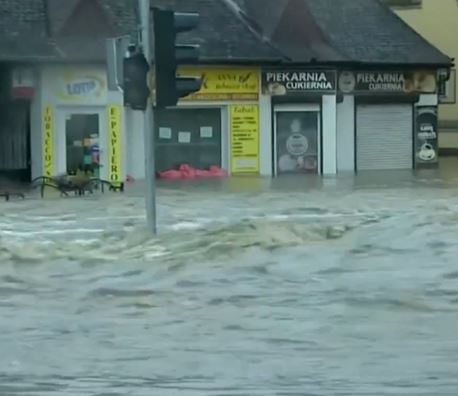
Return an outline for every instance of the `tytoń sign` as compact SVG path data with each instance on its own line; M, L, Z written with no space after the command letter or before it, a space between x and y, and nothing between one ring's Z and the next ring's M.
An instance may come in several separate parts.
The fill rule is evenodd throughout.
M234 105L230 107L231 131L231 174L252 173L259 173L259 105Z

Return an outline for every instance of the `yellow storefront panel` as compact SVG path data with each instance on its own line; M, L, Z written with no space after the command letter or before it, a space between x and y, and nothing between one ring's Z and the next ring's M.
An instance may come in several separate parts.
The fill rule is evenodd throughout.
M122 162L121 139L121 107L117 105L110 105L108 108L108 130L109 162L109 181L113 183L122 183Z
M251 173L259 173L259 105L234 105L230 107L230 115L231 119L230 126L231 156L230 161L232 174Z
M235 101L249 101L258 100L259 94L259 71L255 69L208 68L208 69L193 67L183 67L178 70L178 75L193 77L202 77L203 81L202 87L200 91L181 100L187 101L222 101L226 100Z
M43 121L42 119L43 127L43 176L50 177L54 176L54 118L52 106L46 105L43 110Z

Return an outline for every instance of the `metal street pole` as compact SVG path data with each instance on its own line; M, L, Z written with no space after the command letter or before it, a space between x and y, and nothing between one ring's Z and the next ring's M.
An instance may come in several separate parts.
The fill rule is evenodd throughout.
M145 167L145 198L147 221L147 227L153 234L157 234L156 203L155 155L154 144L154 120L153 105L150 97L146 111L144 113L144 133ZM141 42L145 56L148 62L151 62L151 47L150 0L139 0L139 5L141 25Z

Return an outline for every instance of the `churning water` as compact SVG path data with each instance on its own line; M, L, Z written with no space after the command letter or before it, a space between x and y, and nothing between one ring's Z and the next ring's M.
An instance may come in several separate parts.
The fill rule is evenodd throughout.
M337 179L282 178L275 181L240 179L194 185L163 185L159 191L159 236L151 239L144 231L144 202L139 191L83 198L30 198L25 201L0 202L0 396L43 396L96 395L100 396L203 395L454 395L458 393L458 177L450 166L441 171L414 175L395 172Z

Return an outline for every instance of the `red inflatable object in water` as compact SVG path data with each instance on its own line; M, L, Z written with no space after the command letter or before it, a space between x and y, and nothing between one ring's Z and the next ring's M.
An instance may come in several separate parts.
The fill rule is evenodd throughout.
M159 173L161 179L177 180L182 178L181 172L177 170L172 170L174 169L170 170Z
M179 170L183 179L194 179L198 176L196 176L196 171L194 168L187 164L184 164L180 166Z
M196 176L199 178L211 178L212 176L211 172L208 170L196 169Z
M223 177L227 177L227 172L223 169L217 166L211 166L209 172L211 173L212 177L223 178Z
M173 169L158 173L161 179L177 180L178 179L190 180L198 178L222 178L228 176L227 172L223 169L217 166L210 166L209 170L197 169L187 164L182 164L179 168L179 170L175 170Z

